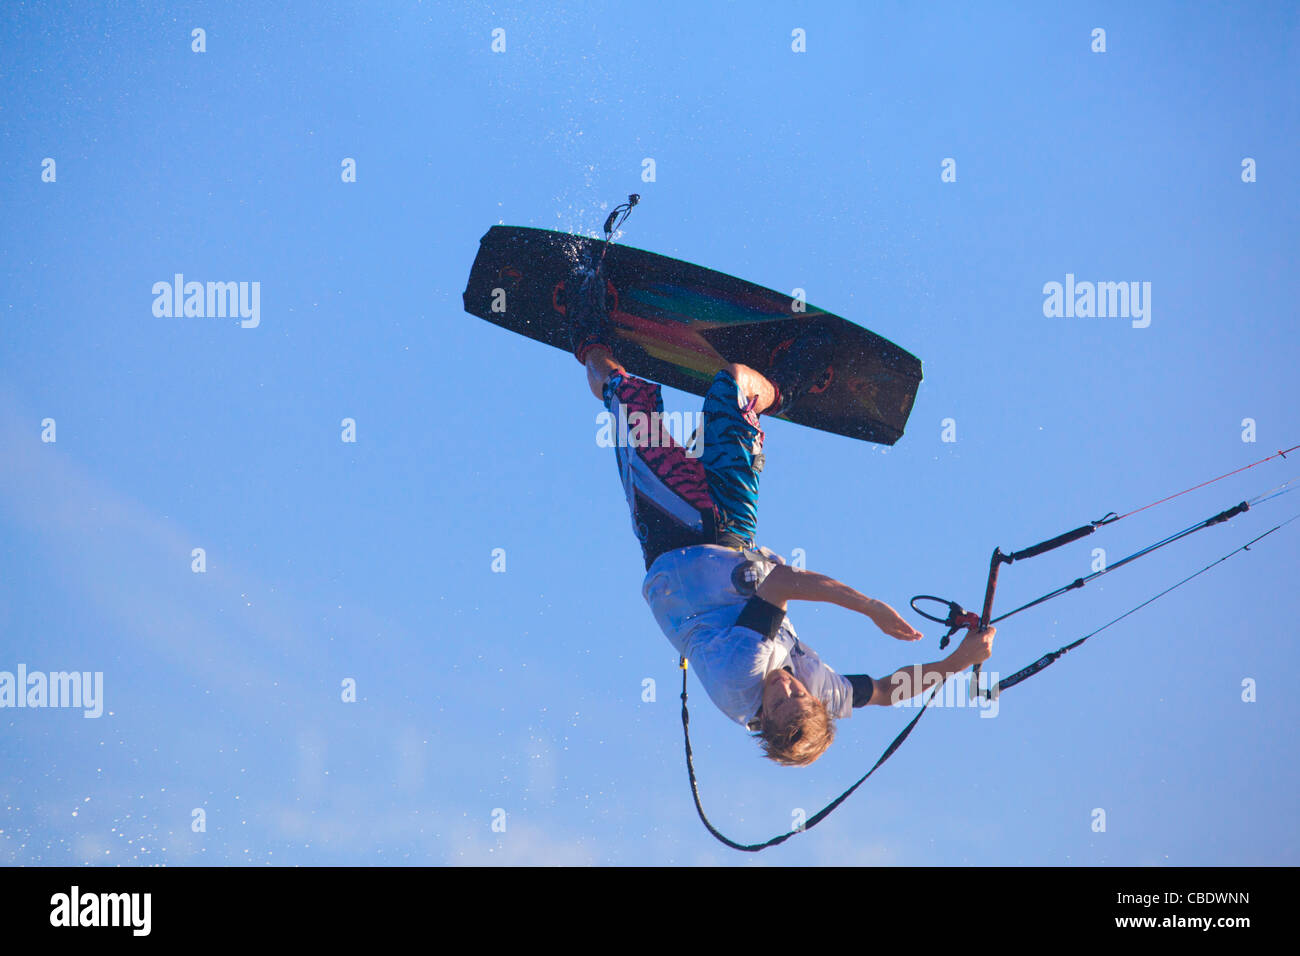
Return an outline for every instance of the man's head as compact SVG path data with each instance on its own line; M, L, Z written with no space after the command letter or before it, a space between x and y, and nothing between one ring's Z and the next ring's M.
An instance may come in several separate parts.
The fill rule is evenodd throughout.
M820 757L830 745L834 736L834 723L823 702L809 694L804 685L785 670L779 668L764 679L760 732L761 745L767 758L786 766L808 766Z

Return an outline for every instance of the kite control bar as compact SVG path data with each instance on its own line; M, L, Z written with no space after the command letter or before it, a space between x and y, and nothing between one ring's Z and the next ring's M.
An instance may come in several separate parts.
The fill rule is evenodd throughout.
M913 597L910 602L913 610L924 618L949 627L948 631L940 638L940 649L946 648L952 635L962 628L978 627L979 619L973 612L966 611L956 602L929 595L919 595ZM941 618L926 612L917 606L917 601L929 601L944 605L948 608L948 614Z
M952 635L959 629L985 628L989 625L999 572L1001 564L1011 562L1012 557L1004 554L999 548L995 548L991 559L984 604L980 615L967 611L956 602L930 595L915 595L910 602L912 609L923 617L949 627L948 632L940 639L940 649L946 648ZM945 605L948 610L947 616L942 618L926 612L916 605L918 601L927 601Z
M914 596L910 602L912 609L923 617L944 625L950 629L940 638L940 649L946 648L953 634L962 629L984 629L989 626L1000 567L1004 563L1011 563L1014 557L1005 554L996 547L990 561L990 567L982 613L978 616L973 612L967 611L956 602L929 595ZM917 606L917 601L928 601L946 605L948 613L943 619L928 613ZM973 667L970 689L970 696L972 700L976 697L981 665L977 663Z

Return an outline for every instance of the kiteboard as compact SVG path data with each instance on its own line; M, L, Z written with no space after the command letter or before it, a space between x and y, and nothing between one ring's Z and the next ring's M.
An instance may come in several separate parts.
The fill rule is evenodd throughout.
M703 396L716 372L727 363L741 363L764 373L800 335L816 326L826 330L833 342L829 367L812 371L813 390L794 404L787 418L795 423L870 442L892 445L902 436L923 372L918 358L882 337L847 320L767 288L690 263L599 239L528 227L493 226L482 239L463 297L465 311L496 325L566 351L570 349L564 290L575 264L589 249L603 258L615 358L634 375Z

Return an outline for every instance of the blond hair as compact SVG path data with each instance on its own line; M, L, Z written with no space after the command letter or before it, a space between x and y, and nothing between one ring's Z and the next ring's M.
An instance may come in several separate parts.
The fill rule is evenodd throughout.
M766 758L784 766L807 766L813 763L828 749L835 735L834 723L823 701L813 698L809 710L799 718L788 722L783 726L773 726L764 721L759 732L759 739Z

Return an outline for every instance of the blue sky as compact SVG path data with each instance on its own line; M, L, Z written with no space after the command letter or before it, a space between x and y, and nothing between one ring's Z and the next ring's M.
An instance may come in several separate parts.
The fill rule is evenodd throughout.
M1294 7L936 4L563 4L139 4L113 10L15 2L0 17L0 670L103 672L105 712L0 709L0 860L13 864L1300 864L1291 629L1300 521L1138 615L1003 698L995 720L966 708L937 709L874 780L818 828L754 859L717 846L694 819L681 752L676 659L639 596L642 569L609 451L596 445L596 404L572 358L464 314L460 296L480 236L494 223L592 231L629 191L643 195L625 240L788 292L875 330L922 358L926 373L905 438L889 450L774 421L768 428L759 539L902 609L915 592L979 602L990 549L1022 547L1112 511L1125 511L1299 442L1296 402L1298 15ZM692 726L706 807L725 833L748 842L788 829L796 807L812 813L865 770L911 715L857 711L813 769L778 769L694 685ZM990 668L1007 673L1096 626L1294 513L1287 495L1011 622L1000 631ZM1004 607L1089 571L1093 543L1114 558L1298 474L1294 460L1264 465L1002 574ZM840 672L884 673L939 651L888 641L846 610L796 605L798 633ZM152 286L174 276L260 283L260 323L154 316ZM1151 283L1151 322L1043 316L1043 286L1066 278ZM191 29L206 30L206 53L191 52Z

